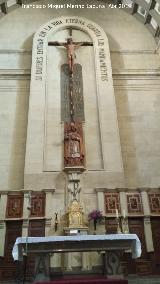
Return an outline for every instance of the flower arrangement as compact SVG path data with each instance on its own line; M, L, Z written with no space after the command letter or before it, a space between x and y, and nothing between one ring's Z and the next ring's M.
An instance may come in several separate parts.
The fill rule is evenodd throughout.
M92 220L98 220L96 221L104 219L103 218L102 211L96 209L96 210L91 211L88 216L89 217L89 221Z
M101 211L97 209L92 211L88 214L89 221L93 220L94 224L94 228L96 231L96 227L97 221L101 221L103 218L103 216L102 211Z

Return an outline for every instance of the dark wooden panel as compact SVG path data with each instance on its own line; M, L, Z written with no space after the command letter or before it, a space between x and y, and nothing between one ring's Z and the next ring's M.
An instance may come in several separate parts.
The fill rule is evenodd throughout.
M154 214L160 214L160 193L148 193L149 202L150 206L151 213Z
M11 194L13 195L8 195L7 203L6 214L6 218L21 218L23 214L23 195L21 194Z
M16 238L22 236L22 222L20 221L7 221L6 224L6 235L5 242L4 257L0 265L0 274L1 280L7 280L12 279L13 281L16 277L17 266L17 262L14 261L12 256L12 252L13 246L15 242Z
M29 227L29 236L32 237L41 237L45 236L45 220L30 220ZM27 261L26 266L27 264L27 270L26 274L27 276L27 280L33 280L34 278L34 272L35 262L35 258L34 254L30 253L29 253L27 257Z
M155 217L151 218L152 230L154 246L155 251L153 252L155 253L147 253L145 241L144 228L144 222L142 217L132 218L130 217L128 221L129 225L129 229L130 233L137 234L141 242L142 248L142 253L141 257L135 260L133 260L130 253L125 253L123 257L122 258L122 264L123 272L126 274L151 275L159 275L160 273L160 248L159 244L160 236L160 217ZM110 234L111 233L116 233L116 223L114 218L108 219L106 217L106 233Z
M151 218L152 234L153 238L154 252L152 258L153 269L153 273L159 275L160 273L160 217L154 218L155 217Z
M129 218L129 232L134 234L138 234L137 235L139 238L141 242L142 249L142 253L141 258L143 258L147 257L146 245L145 243L144 226L143 218Z
M148 261L144 259L138 259L140 260L136 260L136 274L141 275L151 275L152 273L152 262L148 260Z
M33 194L32 192L31 201L31 209L30 216L33 217L44 217L45 215L45 205L46 197L45 193L41 192L34 192Z
M36 237L41 236L39 237L45 236L45 220L30 220L29 227L29 236L32 237Z
M113 234L117 232L117 226L115 218L106 218L105 222L106 228L106 234Z
M15 242L16 238L22 236L22 222L20 221L7 221L6 224L6 230L5 247L5 253L4 255L5 263L9 263L13 264L14 263L12 255L12 252L13 246Z
M141 242L142 249L142 253L140 258L139 258L134 261L128 258L128 264L129 268L128 269L129 273L137 272L136 273L136 274L143 275L147 275L152 274L152 267L151 263L150 256L147 252L146 248L144 230L144 223L143 218L129 218L129 229L130 233L138 234L137 235ZM135 262L135 268L133 264L133 263Z
M128 212L130 214L141 214L143 213L143 209L141 197L140 193L128 193L126 194L127 198Z
M116 212L116 208L118 211L120 215L120 202L119 193L113 192L115 193L111 192L107 192L106 194L105 192L105 200L106 214L115 214Z

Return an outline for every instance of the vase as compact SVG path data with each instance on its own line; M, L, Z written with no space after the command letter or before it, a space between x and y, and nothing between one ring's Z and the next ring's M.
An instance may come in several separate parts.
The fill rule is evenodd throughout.
M96 227L97 221L98 220L94 219L94 229L96 232Z

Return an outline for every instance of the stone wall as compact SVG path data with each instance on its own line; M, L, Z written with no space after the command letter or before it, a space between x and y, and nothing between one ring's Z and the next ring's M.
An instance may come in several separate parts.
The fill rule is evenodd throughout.
M125 12L119 9L101 9L99 15L96 9L63 9L59 10L51 9L31 9L20 8L13 11L1 20L0 37L1 35L0 52L0 75L1 105L1 129L3 129L3 134L1 137L1 189L13 190L23 188L23 178L28 105L29 89L29 82L31 63L31 52L33 35L39 27L41 25L54 17L58 13L65 15L76 15L83 16L98 23L104 30L108 36L110 49L116 99L116 103L124 169L125 173L126 185L130 187L135 186L159 186L159 142L158 135L159 121L158 117L159 113L159 96L158 92L159 86L159 67L158 63L159 55L155 53L156 45L152 36L144 26Z

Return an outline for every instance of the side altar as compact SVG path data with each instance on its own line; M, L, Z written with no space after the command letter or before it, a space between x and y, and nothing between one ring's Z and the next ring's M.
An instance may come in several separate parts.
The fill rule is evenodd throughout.
M136 234L112 234L110 235L87 235L65 236L38 237L21 237L17 239L14 245L12 253L14 260L22 261L24 252L27 250L27 253L31 253L35 254L36 258L35 269L35 281L40 279L45 280L50 278L49 273L49 261L50 255L55 253L78 252L89 252L94 251L101 252L105 252L106 258L105 265L107 277L109 275L115 276L120 274L119 268L120 266L120 257L121 253L130 250L133 258L138 258L141 254L141 244Z

